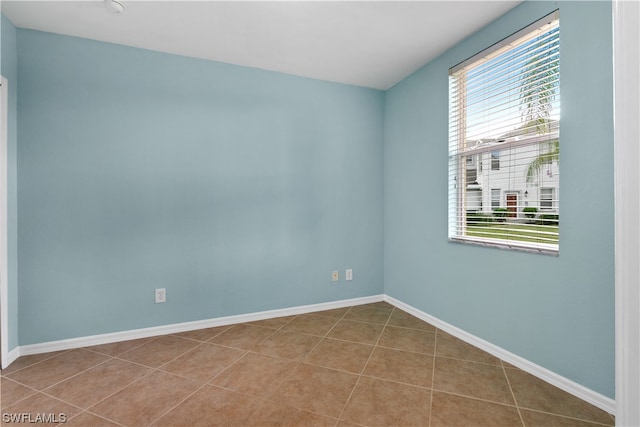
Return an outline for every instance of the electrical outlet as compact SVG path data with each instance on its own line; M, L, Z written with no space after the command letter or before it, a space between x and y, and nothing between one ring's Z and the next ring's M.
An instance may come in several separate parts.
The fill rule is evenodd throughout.
M333 271L332 274L332 281L335 282L339 281L339 272L337 271Z
M346 281L349 281L353 280L353 273L352 269L346 269L345 278Z
M155 289L155 303L165 303L166 301L166 289L164 288L158 288L160 289Z

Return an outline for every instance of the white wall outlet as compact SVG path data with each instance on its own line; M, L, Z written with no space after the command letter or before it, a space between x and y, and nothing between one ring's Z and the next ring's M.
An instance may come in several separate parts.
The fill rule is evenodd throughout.
M339 281L339 272L337 271L333 271L332 274L332 281L335 282Z
M155 289L155 303L165 303L166 301L166 289L164 288L157 288L159 289Z
M345 280L349 281L353 280L353 273L352 269L346 269L345 278Z

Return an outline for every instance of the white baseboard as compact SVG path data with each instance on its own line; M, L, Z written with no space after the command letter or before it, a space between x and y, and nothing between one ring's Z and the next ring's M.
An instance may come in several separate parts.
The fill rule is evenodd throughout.
M72 349L129 340L190 331L205 328L262 320L279 317L301 314L384 301L389 303L408 313L413 315L458 338L495 356L603 410L611 414L615 414L616 405L614 400L594 391L482 339L411 306L387 295L382 294L372 296L308 305L196 321L83 337L41 343L17 347L9 353L7 366L20 356Z
M458 328L385 294L384 300L402 310L417 317L450 334L503 360L585 401L611 414L616 414L616 404L614 400L579 384L532 362Z
M351 306L383 301L385 296L381 294L372 296L308 305L231 316L174 324L124 331L41 343L22 346L15 349L17 356L10 360L9 364L19 356L30 355L111 343L129 340L190 331L200 329L268 319L279 317L309 313Z
M20 349L20 347L17 347L7 353L6 357L3 358L2 363L2 369L6 368L17 359L21 356Z

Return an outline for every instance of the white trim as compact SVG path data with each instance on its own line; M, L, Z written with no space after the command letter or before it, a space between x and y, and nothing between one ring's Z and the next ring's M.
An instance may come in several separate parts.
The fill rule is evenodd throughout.
M385 294L385 301L412 315L433 325L438 328L515 366L603 410L611 414L615 413L615 401L605 396L527 360L502 348L480 338L398 300Z
M0 92L0 119L2 122L0 128L0 170L3 174L0 178L0 359L2 368L5 368L10 362L8 346L8 276L8 238L7 234L8 230L8 174L7 170L8 164L8 139L7 135L8 119L8 83L6 77L0 76L1 87Z
M615 186L615 281L616 295L615 299L616 341L616 399L617 403L616 424L623 426L640 426L640 340L640 273L638 261L640 257L640 192L638 166L640 159L640 127L637 120L640 115L639 59L640 45L640 4L636 1L614 0L613 5L614 91L614 136Z
M20 349L20 347L15 347L14 349L9 352L8 351L7 358L2 361L7 361L6 366L3 367L3 369L10 365L12 363L21 356Z
M540 30L545 31L552 25L559 20L559 10L555 11L544 17L530 24L500 41L476 54L450 69L449 74L455 73L463 69L473 67L504 52L508 48L524 43L528 39L532 39L531 34Z
M381 294L367 297L363 297L345 300L273 310L201 320L119 332L83 337L33 344L19 347L19 356L44 353L110 343L129 340L190 331L200 329L268 319L279 317L302 314L383 301L385 296Z
M510 352L387 295L383 294L373 296L309 305L230 316L119 332L47 342L18 347L11 352L9 361L13 362L19 356L30 355L111 343L129 340L190 331L204 328L228 325L320 311L384 301L435 326L440 329L505 361L609 413L615 413L615 402L611 399L531 362Z

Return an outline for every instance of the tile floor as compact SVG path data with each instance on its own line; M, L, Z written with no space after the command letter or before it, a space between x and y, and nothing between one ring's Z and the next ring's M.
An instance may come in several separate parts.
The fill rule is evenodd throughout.
M65 421L65 426L317 426L594 426L615 424L612 416L386 303L382 302L320 312L45 354L21 357L1 374L1 410L4 424L12 424L10 415L31 414L30 422L49 415L49 421Z

